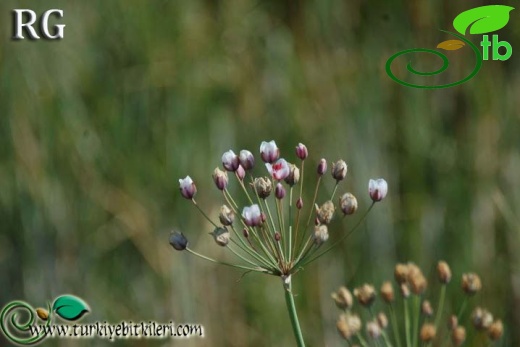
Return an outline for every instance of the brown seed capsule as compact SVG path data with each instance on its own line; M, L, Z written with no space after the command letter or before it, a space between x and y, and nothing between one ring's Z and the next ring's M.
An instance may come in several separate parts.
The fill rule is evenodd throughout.
M421 306L421 311L423 315L427 317L431 317L433 314L433 310L431 304L428 300L424 300Z
M471 296L475 294L481 290L482 286L479 276L474 273L466 273L468 274L463 274L462 279L462 288L465 293Z
M450 330L454 330L458 325L458 320L457 316L453 315L451 315L448 320L448 329Z
M292 187L293 186L299 182L300 176L300 172L299 168L295 165L293 164L289 164L290 171L289 174L284 180L288 185Z
M431 342L435 337L436 333L436 329L434 325L429 323L425 323L422 327L420 333L420 337L421 341L426 342Z
M483 309L479 307L476 307L472 314L472 318L473 324L477 330L485 330L489 328L492 324L493 322L493 317L491 313L485 309Z
M381 328L378 323L377 321L371 321L367 323L366 328L367 333L370 337L374 339L378 339L381 335Z
M42 308L38 308L37 307L36 312L39 318L45 321L48 320L49 315L48 311Z
M386 303L390 303L394 301L394 291L392 285L389 281L387 281L383 283L380 290L381 296Z
M362 324L360 318L356 315L346 314L342 314L339 318L337 322L337 327L338 331L342 337L348 340L355 335L361 330Z
M375 290L373 286L368 284L364 284L364 285L354 290L354 295L361 305L369 307L374 301L376 296L376 294Z
M399 284L401 284L406 283L408 276L408 265L406 264L397 264L395 268L394 274L396 282Z
M466 332L465 328L461 326L456 326L452 333L452 341L455 346L456 347L458 347L462 345L466 338Z
M316 208L317 218L320 224L329 224L331 221L333 217L335 211L335 207L332 201L328 200L330 201L325 202L320 208L316 203Z
M268 197L271 193L272 189L272 184L271 180L267 177L259 177L261 178L256 178L253 183L250 184L257 193L260 198L264 199Z
M490 339L494 341L498 340L502 337L503 333L503 325L501 320L496 320L498 321L493 322L488 329L488 334Z
M301 197L296 201L296 206L298 210L301 210L303 207L303 201Z
M351 292L345 287L343 286L339 288L337 292L333 293L331 295L336 304L336 305L339 309L343 309L343 310L351 308L353 304L353 298Z
M386 315L382 312L380 312L377 316L377 321L381 329L386 329L386 328L388 325L388 319Z
M444 261L439 261L438 265L437 266L437 270L440 282L444 284L446 284L450 282L452 275L451 270L448 264Z
M427 281L425 277L419 267L412 263L408 263L408 273L407 280L410 286L411 292L417 295L421 295L425 290L427 286Z
M212 235L215 241L218 245L223 247L227 246L230 240L230 234L226 227L218 227L214 229L214 231L209 235Z
M338 181L342 180L346 177L347 173L347 164L342 160L338 160L338 161L332 164L332 168L331 171L332 177Z
M279 242L281 239L281 234L279 232L275 232L274 237L275 241Z
M319 226L315 226L314 230L313 239L314 243L319 246L328 240L329 236L328 231L328 229L326 225L317 225Z
M233 224L235 217L235 213L226 205L222 205L220 209L219 218L220 222L225 226L228 226Z
M410 295L410 291L409 287L406 283L402 283L404 284L401 284L400 289L402 295L404 299L407 299Z

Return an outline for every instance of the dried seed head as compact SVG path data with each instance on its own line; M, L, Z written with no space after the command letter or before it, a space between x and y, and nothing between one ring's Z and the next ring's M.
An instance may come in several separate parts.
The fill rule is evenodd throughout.
M424 300L421 306L421 311L423 315L427 317L431 317L433 314L433 310L431 304L428 300Z
M225 226L228 226L233 224L235 217L235 213L226 205L222 205L220 209L219 218L220 222Z
M366 327L367 333L370 337L374 339L378 339L381 335L381 328L378 323L377 321L371 321L369 322L368 322Z
M458 347L462 345L466 338L466 332L465 328L461 326L458 326L453 329L451 338L453 343L455 347Z
M373 303L376 297L376 293L375 290L373 286L368 284L364 284L363 286L359 287L354 290L354 295L361 305L368 307L369 306Z
M485 330L489 328L492 324L493 322L493 317L491 313L485 309L483 309L479 307L476 307L472 314L472 320L474 327L478 330Z
M349 309L352 307L353 303L353 298L351 292L345 287L343 286L339 288L337 292L331 294L332 297L335 303L338 308L344 310Z
M236 171L238 168L240 163L239 158L232 150L229 150L222 155L222 163L225 170L230 171Z
M272 184L271 180L267 177L259 177L261 178L256 178L251 185L253 188L257 193L260 198L265 199L271 194L272 188Z
M454 330L458 325L458 320L457 316L453 315L451 315L448 320L448 329L450 330Z
M182 196L187 199L190 200L194 197L197 191L196 185L193 181L190 176L187 176L183 179L179 179L179 188Z
M340 197L339 202L340 207L344 215L351 215L357 211L358 205L356 197L352 194L350 193L346 193Z
M307 148L304 144L300 143L296 146L296 154L299 159L304 160L308 157L308 152Z
M39 318L47 322L49 315L48 311L42 308L38 308L37 307L36 312Z
M212 235L215 241L218 245L223 247L228 245L228 244L230 240L230 234L226 227L218 227L214 229L214 231L209 235Z
M314 229L313 240L315 244L319 246L320 245L327 241L329 237L327 225L316 225Z
M325 202L320 208L316 203L316 208L317 218L321 224L329 224L331 221L333 217L335 211L335 207L332 201L328 200L330 201Z
M249 170L253 168L255 162L253 154L250 151L246 150L241 150L239 154L239 161L244 170Z
M498 321L493 322L488 329L488 334L490 339L494 341L498 340L502 337L503 333L503 325L501 320L496 320Z
M355 335L361 330L362 324L360 318L356 315L346 314L342 314L337 322L337 328L342 337L348 340Z
M297 209L301 210L303 207L303 200L300 196L296 202L296 205Z
M390 303L394 301L394 291L391 282L387 281L383 283L380 290L381 296L386 303Z
M462 279L462 288L465 293L471 296L475 294L481 290L482 286L480 278L477 274L473 273L466 273L468 274L463 274Z
M395 279L398 284L402 284L407 282L408 274L408 264L403 264L401 263L396 265L394 272Z
M377 316L377 320L379 325L381 328L382 329L386 329L386 328L388 325L388 319L386 315L382 312L380 312Z
M404 299L407 299L410 295L410 289L407 283L402 283L400 286L401 295L402 295Z
M212 176L215 184L219 190L223 190L227 188L228 182L228 177L227 172L219 169L220 168L215 168L215 169Z
M327 161L323 158L322 158L319 163L317 169L317 173L320 177L321 176L326 172L327 168Z
M285 189L281 183L277 183L276 187L275 188L275 197L280 200L284 198L286 194L286 190Z
M300 176L300 172L299 168L295 165L293 164L289 164L289 174L284 180L288 185L292 187L293 186L299 182Z
M346 177L347 173L347 164L342 160L338 160L338 161L332 164L332 168L331 171L332 177L337 180L335 181L340 181L344 179Z
M420 337L421 341L426 342L431 342L435 337L436 333L436 329L434 325L429 323L425 323L422 327L420 333Z
M437 266L437 270L440 282L444 284L450 283L452 275L451 270L448 264L444 261L439 261L438 265Z
M181 232L175 231L170 234L169 241L170 245L176 250L181 251L187 248L188 241L187 239Z

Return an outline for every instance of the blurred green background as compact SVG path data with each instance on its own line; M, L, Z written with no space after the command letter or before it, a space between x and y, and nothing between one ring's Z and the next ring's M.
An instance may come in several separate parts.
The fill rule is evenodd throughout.
M329 295L340 285L356 286L368 281L378 285L391 278L396 261L415 261L433 282L428 295L436 301L438 290L433 269L440 258L450 262L455 277L449 291L448 309L456 310L462 298L459 277L470 270L480 274L485 288L471 303L486 306L506 324L502 346L520 346L520 222L520 98L520 20L514 10L509 24L497 34L513 46L513 57L506 62L486 61L477 77L458 87L441 90L417 90L394 83L385 72L386 59L400 50L418 47L434 48L439 42L452 38L437 29L453 30L451 22L459 12L482 5L484 1L275 1L169 1L163 0L15 1L3 0L0 4L0 272L0 305L19 298L39 307L60 294L69 293L82 297L93 309L84 321L150 321L204 324L206 338L182 340L49 340L44 346L289 346L294 342L279 280L268 276L248 275L172 250L167 241L171 229L183 230L194 250L223 260L229 257L207 234L212 228L178 192L178 179L189 174L198 185L198 202L214 216L222 201L210 177L224 150L249 148L256 156L261 141L274 139L289 160L294 160L294 146L301 141L310 149L310 161L344 159L349 165L349 176L341 188L357 195L361 210L368 208L367 179L385 176L389 184L389 196L373 210L360 232L296 276L294 286L302 327L309 346L344 346L334 326L338 313ZM28 7L39 13L51 8L63 9L66 17L57 22L67 24L63 41L12 41L11 9ZM448 54L452 65L437 81L452 81L472 70L475 61L466 49ZM337 223L330 230L332 240L349 224ZM310 174L305 189L308 202L315 182ZM332 191L333 179L327 179L321 200ZM438 66L438 61L424 60L417 67ZM471 333L467 346L480 346Z

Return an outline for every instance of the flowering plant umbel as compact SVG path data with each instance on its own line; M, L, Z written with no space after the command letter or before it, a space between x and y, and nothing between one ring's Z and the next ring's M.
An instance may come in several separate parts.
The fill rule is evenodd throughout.
M347 192L335 199L339 185L347 176L347 164L341 159L331 165L331 178L336 181L330 198L321 204L316 204L321 182L327 171L327 162L324 158L319 161L314 175L316 179L313 198L310 204L305 204L302 195L303 191L305 163L308 156L307 147L300 143L295 147L296 165L280 157L280 151L274 141L263 142L260 146L260 157L264 164L265 170L263 175L255 177L252 172L256 161L254 155L249 150L242 150L237 154L231 150L224 153L221 159L223 169L215 168L212 176L215 186L221 191L224 203L220 208L219 215L212 218L199 206L195 199L197 187L189 175L179 181L181 195L190 201L214 228L211 235L218 246L226 247L236 258L239 263L233 264L216 260L196 252L188 247L188 239L181 232L173 232L170 237L170 243L174 249L187 251L206 260L252 272L257 272L279 277L282 279L288 311L298 346L304 346L291 287L291 277L301 270L306 265L322 256L349 236L365 218L376 202L385 198L389 187L384 179L370 180L368 190L372 203L350 230L341 232L329 247L324 247L329 238L329 227L339 209L344 217L352 215L358 210L357 198L351 193ZM229 190L230 176L237 182L246 202L245 206L239 205Z

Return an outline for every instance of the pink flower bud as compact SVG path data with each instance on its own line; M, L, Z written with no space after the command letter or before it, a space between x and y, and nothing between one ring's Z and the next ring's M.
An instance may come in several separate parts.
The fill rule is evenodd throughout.
M327 168L327 161L323 158L322 158L319 163L317 169L318 176L319 175L321 176L326 172Z
M196 187L190 176L185 176L187 177L183 179L179 179L180 189L181 195L185 198L191 200L195 195L197 191Z
M276 198L280 200L284 198L286 194L286 190L285 189L281 183L277 183L276 187L275 188L275 194Z
M239 161L239 157L231 150L229 150L222 155L222 159L223 167L228 171L236 171L238 168L240 162Z
M379 179L375 180L371 179L369 181L369 194L371 198L374 202L376 202L380 201L386 197L388 191L388 187L387 182L383 179Z
M273 140L269 142L264 141L261 143L260 150L261 157L264 162L268 163L272 163L276 161L279 157L280 152L274 140Z
M245 175L245 171L243 167L241 166L243 165L239 165L238 169L236 170L236 174L238 178L238 179L242 181L244 179Z
M247 226L258 226L262 224L262 218L259 206L256 204L253 205L244 207L242 214L244 221Z
M228 177L227 172L219 169L220 168L215 168L215 169L212 176L215 184L219 190L225 190L228 184Z
M296 205L297 209L301 210L303 207L303 200L301 197L297 199Z
M275 232L274 237L275 241L279 242L281 239L281 234L279 232Z
M242 166L245 171L249 170L253 168L255 163L253 154L250 151L246 150L241 150L239 156L240 165Z
M296 154L299 159L304 160L308 157L308 152L307 148L304 144L300 143L296 147Z
M266 163L266 166L270 174L272 175L273 179L280 181L280 180L284 180L291 173L289 165L285 159L280 159L273 164Z

